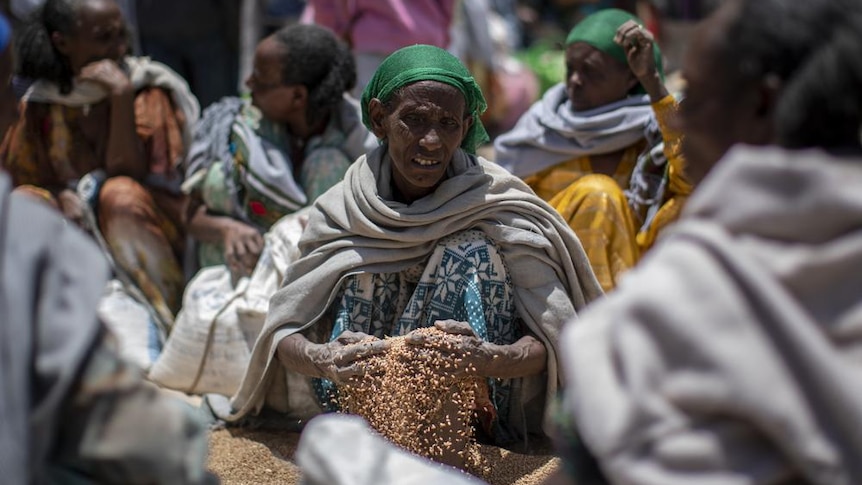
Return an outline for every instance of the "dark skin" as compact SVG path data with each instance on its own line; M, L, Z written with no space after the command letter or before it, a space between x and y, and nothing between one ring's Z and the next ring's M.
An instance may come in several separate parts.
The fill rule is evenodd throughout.
M648 93L651 102L656 103L669 94L662 82L653 55L654 37L634 21L627 21L618 28L614 41L625 49L628 64L621 64L618 60L586 43L578 42L569 45L566 50L566 90L573 109L579 111L586 111L624 99L639 82ZM625 151L621 150L616 152L589 156L593 172L611 176L615 173Z
M389 102L390 110L379 99L371 99L369 106L372 130L377 137L387 141L389 155L392 159L393 179L396 195L401 202L410 203L432 193L445 178L447 169L473 122L473 118L465 114L465 104L463 96L456 88L439 82L423 81L405 87Z
M378 137L387 141L392 162L394 191L403 202L410 203L433 192L446 177L446 170L473 121L466 111L463 95L454 87L434 81L422 81L406 87L387 104L377 99L370 100L369 111L373 131ZM480 377L513 378L537 374L545 369L547 352L543 344L533 336L527 335L511 345L497 345L479 339L466 322L445 320L434 323L437 328L459 338L455 346L445 345L437 338L427 338L413 332L406 336L409 344L438 350L461 360L457 368L440 369L441 373ZM345 332L333 341L322 344L311 343L299 332L279 341L277 356L282 365L307 376L327 378L338 384L363 373L361 358L386 352L390 345L385 339L357 343L370 336L353 332Z
M681 104L678 129L686 134L681 147L687 161L686 175L695 184L699 183L733 144L740 143L763 146L774 140L773 119L776 101L781 87L779 79L769 76L759 80L744 83L730 77L732 60L722 47L729 24L738 14L738 2L730 1L722 5L695 33L683 62L683 75L686 81L685 97Z
M82 124L83 131L93 146L103 146L105 153L104 167L109 177L123 175L142 181L147 172L142 143L137 136L134 107L134 89L130 80L120 67L120 62L127 52L126 29L120 9L113 0L86 0L79 8L74 28L70 33L51 32L51 40L56 49L66 58L77 81L97 83L108 92L108 98L94 107L84 117ZM58 194L58 201L64 214L72 220L80 221L82 217L81 202L74 191L67 189Z
M284 59L287 47L276 40L274 36L269 36L259 43L256 49L253 64L253 70L246 83L251 92L253 105L259 109L264 117L272 121L285 124L294 142L291 158L293 162L294 174L297 178L302 165L304 143L313 136L324 131L329 117L324 117L312 124L307 120L308 89L302 84L287 84L283 83ZM234 218L210 214L198 196L192 201L189 234L201 242L220 243L224 246L224 259L234 275L243 276L250 275L256 265L264 246L264 240L258 229Z

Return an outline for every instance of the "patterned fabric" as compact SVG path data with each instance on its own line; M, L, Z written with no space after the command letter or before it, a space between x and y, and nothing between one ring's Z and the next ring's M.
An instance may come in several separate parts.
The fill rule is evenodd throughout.
M549 201L583 177L595 173L592 167L589 156L582 156L562 163L538 173L525 178L524 180L536 193L543 200ZM612 177L621 189L627 189L638 157L646 144L642 142L634 145L625 150L621 160Z
M136 95L134 107L137 133L143 145L145 158L150 169L146 185L126 177L113 177L105 182L99 195L97 209L99 228L111 248L112 256L119 267L128 273L166 323L172 322L174 312L178 310L184 279L179 260L184 245L184 228L182 224L183 198L168 192L182 179L177 167L184 154L182 130L186 116L173 105L169 94L160 88L145 88ZM91 172L104 169L108 141L104 131L93 132L91 119L107 119L110 107L107 102L84 107L29 102L22 104L22 117L9 133L0 149L0 159L17 187L58 207L57 194L68 188L74 189L79 179Z
M398 273L361 273L348 276L342 284L332 309L334 323L330 336L332 341L345 331L361 332L380 338L405 335L415 329L432 326L435 321L450 319L467 322L478 336L484 340L501 345L515 343L522 335L522 323L516 313L512 283L504 261L495 244L479 231L469 230L441 239L428 260ZM507 422L511 382L507 380L489 379L491 395L500 422ZM323 407L332 410L334 387L331 382L317 379L314 384Z

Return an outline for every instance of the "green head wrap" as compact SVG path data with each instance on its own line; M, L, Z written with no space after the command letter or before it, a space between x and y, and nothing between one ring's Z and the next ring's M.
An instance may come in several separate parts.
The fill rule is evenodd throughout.
M414 45L400 49L387 57L378 68L363 92L361 99L362 119L365 126L371 129L371 123L368 107L371 100L376 98L383 102L388 101L394 93L404 86L421 81L437 81L456 87L464 96L467 111L473 118L473 123L461 144L461 148L471 154L475 154L476 148L490 140L479 117L485 110L487 105L481 90L468 70L455 56L440 48L428 45Z
M616 59L628 66L627 56L623 47L613 41L617 30L623 23L632 20L643 26L642 21L637 17L623 10L617 9L603 9L586 17L573 28L568 35L566 41L566 46L579 42L584 42ZM653 50L655 61L660 77L664 82L664 75L661 51L654 41ZM634 92L640 94L646 93L642 86L638 84Z

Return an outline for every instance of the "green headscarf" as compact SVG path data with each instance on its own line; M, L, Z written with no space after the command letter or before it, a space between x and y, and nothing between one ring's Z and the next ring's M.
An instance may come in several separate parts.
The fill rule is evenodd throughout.
M456 87L464 96L467 111L473 116L473 123L461 144L461 148L471 154L475 154L476 148L490 140L479 117L487 107L483 94L469 71L455 56L440 48L429 45L414 45L400 49L387 57L378 68L363 92L361 99L362 119L365 126L371 129L371 123L368 107L371 99L376 98L383 102L388 101L390 97L402 87L420 81L437 81Z
M632 20L643 26L642 21L637 17L623 10L617 9L603 9L586 17L571 30L566 39L567 46L577 42L584 42L620 61L625 65L628 65L627 57L624 48L613 40L617 30L623 23ZM657 43L653 42L653 50L655 61L661 80L664 81L664 75L662 59L662 55ZM635 89L636 93L642 94L646 92L639 83Z

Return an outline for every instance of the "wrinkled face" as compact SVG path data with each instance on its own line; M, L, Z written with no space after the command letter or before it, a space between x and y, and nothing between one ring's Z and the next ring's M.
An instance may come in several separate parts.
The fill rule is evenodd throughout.
M729 24L736 14L736 8L728 2L695 31L683 63L683 73L686 83L684 98L680 105L677 128L683 133L682 148L687 164L686 175L695 184L699 183L732 145L739 143L762 144L769 142L769 120L763 111L762 99L751 85L742 85L729 74L728 57L722 42L726 37Z
M245 83L251 92L253 105L260 109L263 115L268 119L278 122L287 122L296 112L297 108L295 96L298 85L287 85L283 83L283 60L286 54L286 47L271 36L261 41L256 49L253 64L253 71Z
M576 42L567 47L565 55L566 67L566 87L568 96L575 111L583 111L599 107L625 98L629 92L638 82L628 66L607 54L586 43Z
M473 118L467 114L464 96L456 87L434 81L421 81L405 87L385 105L376 99L370 100L369 109L373 131L378 138L387 140L389 154L392 160L393 182L402 200L409 203L432 193L445 177L447 169L473 122Z
M73 73L77 75L84 66L96 61L107 59L119 62L127 54L128 46L128 37L121 11L116 3L112 0L88 0L80 6L76 26L70 34L65 35L58 32L52 33L52 40L57 50L67 58Z
M13 71L12 50L12 46L7 46L6 50L0 54L0 139L1 141L8 128L15 122L18 114L17 107L17 102L12 88L11 79Z

